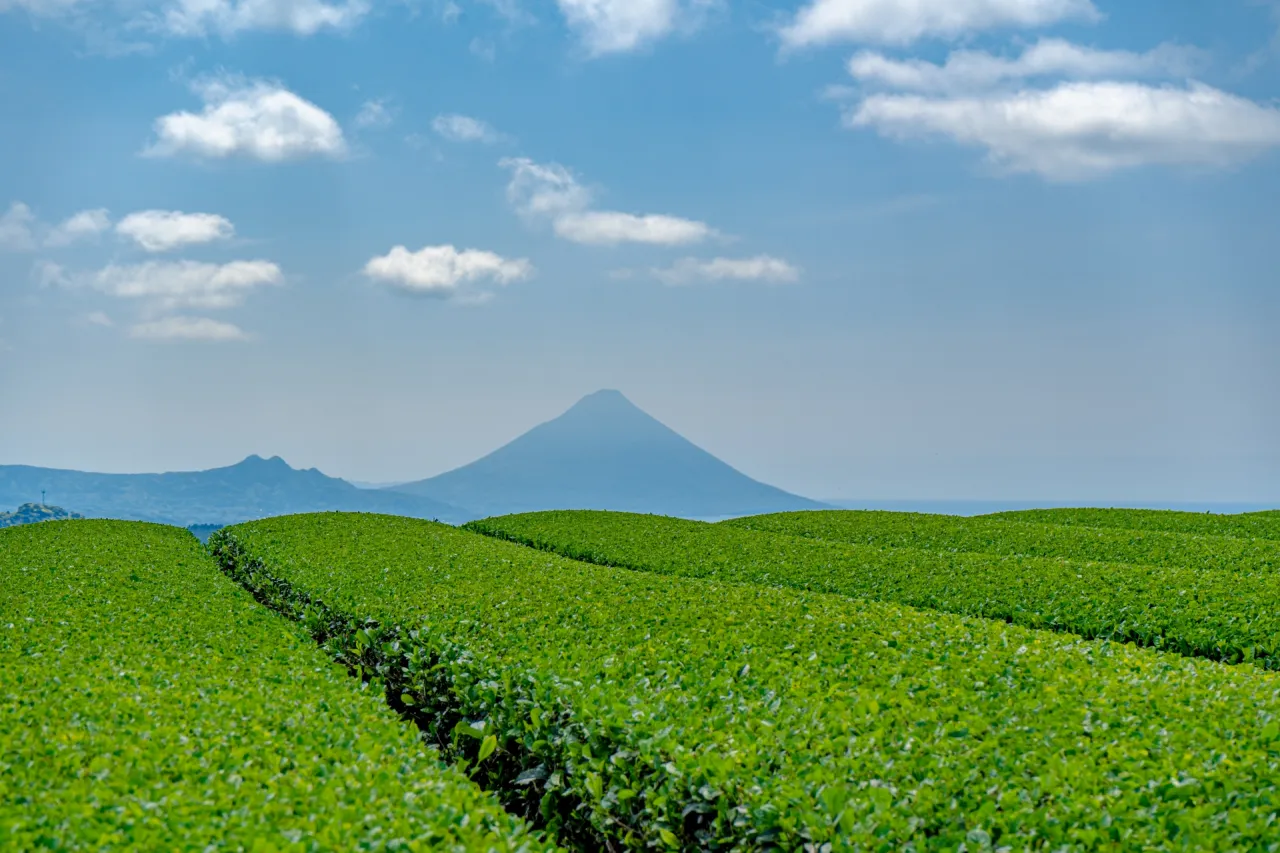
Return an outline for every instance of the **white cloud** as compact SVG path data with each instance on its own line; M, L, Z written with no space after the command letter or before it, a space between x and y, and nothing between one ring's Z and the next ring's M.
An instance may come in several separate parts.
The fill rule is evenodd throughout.
M647 244L674 245L701 242L714 232L705 223L663 215L637 215L607 211L588 211L563 215L554 220L554 230L561 237L583 244L614 245L626 242Z
M0 216L0 249L15 251L24 251L34 249L36 245L33 230L36 224L36 218L27 205L14 201L4 214Z
M986 89L1006 82L1041 77L1078 78L1184 76L1192 72L1200 55L1198 51L1172 45L1163 45L1145 53L1100 50L1081 46L1059 39L1043 39L1024 50L1017 58L1007 58L980 51L965 50L952 52L943 66L917 59L895 60L877 52L861 51L849 61L850 74L864 83L874 83L896 89L938 92L954 92Z
M324 29L346 30L352 27L370 11L370 3L365 0L350 0L340 4L326 3L321 0L177 0L165 6L153 26L169 34L180 36L201 37L213 32L224 37L251 30L286 31L305 37Z
M971 32L995 28L1034 28L1066 20L1097 21L1101 16L1089 0L812 0L780 34L784 45L793 48L840 42L907 44L925 37L956 38Z
M235 232L231 222L220 215L204 213L184 213L180 211L144 210L127 215L116 226L116 233L133 240L148 252L161 252L188 245L230 238Z
M185 260L181 261L150 261L135 265L110 265L86 278L89 286L115 297L144 301L152 310L166 311L187 307L214 309L238 306L256 288L280 283L283 277L279 266L267 261L235 261L222 265Z
M436 134L448 140L456 142L473 142L492 143L498 141L500 136L489 124L481 120L463 115L455 114L446 114L436 116L432 123L432 128Z
M105 327L110 327L114 325L113 320L105 313L100 311L96 311L88 314L85 319L89 324Z
M562 164L538 164L527 158L504 158L499 165L513 172L507 190L508 200L521 216L531 219L550 219L555 233L562 238L585 244L613 245L625 242L666 245L676 245L702 241L716 233L707 223L660 214L639 215L613 211L591 210L592 194Z
M465 284L481 281L488 281L503 285L529 277L533 272L533 265L526 259L506 259L492 252L470 249L459 251L453 245L427 246L413 253L403 246L396 246L385 255L372 258L364 267L364 274L406 293L446 297L461 295Z
M239 155L269 162L276 162L314 155L336 157L345 154L346 143L342 130L333 117L322 109L276 84L235 79L219 79L198 83L194 88L206 103L200 114L183 111L163 116L155 122L157 141L144 153L161 156L185 153L201 157L222 158Z
M652 270L653 274L668 285L686 284L698 281L718 281L727 280L756 281L776 283L792 283L799 279L800 271L784 260L766 255L759 255L751 258L735 259L719 257L709 260L686 258L678 260L668 268Z
M571 29L577 32L589 54L593 56L633 51L660 39L679 29L691 29L697 26L705 13L718 4L718 0L557 0L560 9Z
M110 227L110 218L106 209L93 209L78 212L50 231L44 241L46 246L59 247L68 245L80 239L95 237Z
M845 122L851 127L873 127L883 135L899 138L939 135L987 149L991 162L1008 171L1037 173L1054 180L1082 180L1123 168L1152 164L1224 167L1280 145L1280 111L1196 82L1184 88L1124 82L1069 82L1050 89L947 98L892 94L873 95L848 111Z
M356 127L378 129L389 127L394 121L392 110L387 105L383 98L365 101L355 119Z
M245 340L248 336L238 327L232 324L201 317L172 316L131 326L129 331L130 337L154 340L183 340L219 342Z
M530 217L553 216L585 210L591 204L591 193L579 183L569 170L560 164L539 164L527 158L505 158L499 161L499 166L511 170L512 176L507 188L507 199L520 214Z

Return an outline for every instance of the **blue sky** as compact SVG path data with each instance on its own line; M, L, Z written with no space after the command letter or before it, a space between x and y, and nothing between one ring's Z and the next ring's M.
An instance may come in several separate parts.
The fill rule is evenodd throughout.
M480 0L331 3L325 0L0 0L0 462L115 471L192 469L227 464L254 451L357 480L413 480L468 462L596 389L609 386L748 474L819 498L1280 501L1280 205L1280 5L1254 0L815 0L758 4L731 0Z

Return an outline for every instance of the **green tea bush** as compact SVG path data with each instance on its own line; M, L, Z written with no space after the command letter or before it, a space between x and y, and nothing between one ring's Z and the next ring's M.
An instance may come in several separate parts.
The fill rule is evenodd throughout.
M186 530L136 522L57 521L0 531L0 850L419 851L529 851L550 849L461 774L442 765L437 754L387 708L382 696L367 693L295 626L268 612L223 575Z
M1001 619L1033 628L1060 630L1228 662L1252 660L1266 667L1280 667L1280 577L1275 573L1080 562L1058 559L943 552L829 542L660 516L594 511L552 511L490 518L465 525L469 529L589 562L667 574L812 589L968 615Z
M1280 511L1267 511L1237 514L1218 514L1157 510L1083 508L1079 509L1048 509L1002 512L986 515L981 518L1022 522L1034 522L1095 528L1107 528L1172 532L1257 539L1280 540Z
M967 517L897 512L836 510L781 513L746 517L719 522L725 526L864 545L997 554L1007 556L1055 557L1074 560L1252 572L1280 570L1280 542L1275 541L1159 531L1089 528L983 517Z
M384 684L473 775L513 799L537 804L546 822L581 849L950 851L965 850L1274 850L1280 798L1280 681L1270 673L982 620L799 590L685 578L584 564L430 522L383 516L319 514L263 520L222 530L210 540L220 564L264 601L302 621L345 664Z

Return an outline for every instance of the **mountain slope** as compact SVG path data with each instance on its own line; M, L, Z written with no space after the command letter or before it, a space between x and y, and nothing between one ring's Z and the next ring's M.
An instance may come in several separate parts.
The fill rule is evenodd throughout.
M0 466L0 505L15 504L47 489L48 495L90 517L153 521L184 526L196 523L228 524L275 515L330 510L377 512L458 522L473 518L476 514L423 497L388 492L361 490L343 480L327 476L315 469L295 470L278 457L266 459L254 455L233 466L202 471L153 474L104 474L23 466Z
M536 427L479 460L436 477L395 487L393 491L433 498L490 515L549 509L607 509L702 518L817 508L824 505L753 480L698 447L633 405L619 391L604 390L585 397L559 417Z

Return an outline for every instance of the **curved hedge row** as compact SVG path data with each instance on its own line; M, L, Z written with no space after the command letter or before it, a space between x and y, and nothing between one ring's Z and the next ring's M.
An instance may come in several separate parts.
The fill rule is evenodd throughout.
M1081 508L1077 509L1045 509L1002 512L979 517L1000 520L1044 523L1085 527L1142 530L1276 540L1280 540L1280 510L1235 514L1217 514L1159 510Z
M456 770L445 768L411 730L291 625L263 609L220 573L194 537L184 530L135 522L69 520L0 531L0 850L530 851L551 849Z
M1027 522L1004 519L877 511L832 510L781 513L746 517L719 522L725 526L864 545L967 552L1202 569L1217 569L1252 572L1280 570L1280 542L1162 531L1122 530Z
M679 578L582 564L422 520L325 514L264 520L223 530L212 539L222 565L263 599L302 620L332 653L386 681L445 743L469 744L488 783L541 805L544 816L587 848L742 850L1264 850L1273 840L1280 799L1280 680L1249 666L1235 668L992 622L802 591Z
M552 511L490 518L467 524L468 529L593 563L675 575L811 589L967 615L1001 619L1029 627L1073 632L1088 638L1103 638L1227 662L1252 660L1270 668L1280 668L1280 578L1273 572L1218 571L938 552L829 542L667 517L596 511Z

